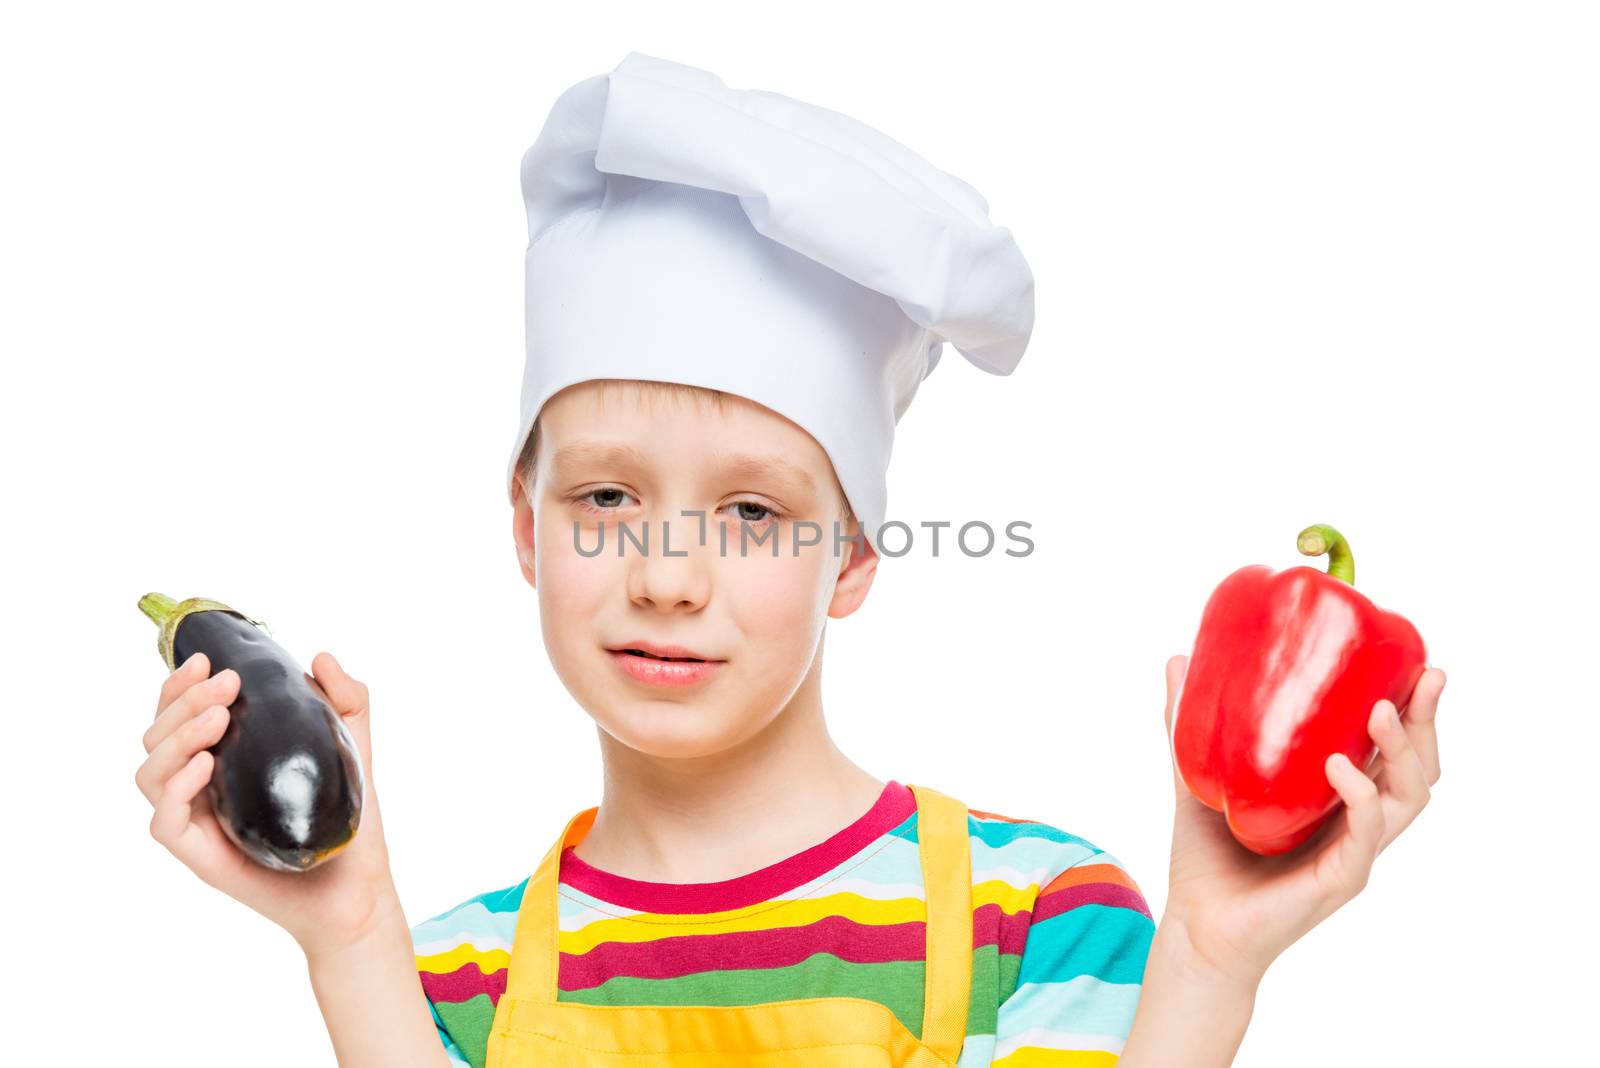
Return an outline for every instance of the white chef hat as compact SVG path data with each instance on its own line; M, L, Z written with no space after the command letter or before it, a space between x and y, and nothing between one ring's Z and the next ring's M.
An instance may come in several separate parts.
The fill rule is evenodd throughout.
M783 415L810 433L826 452L865 536L874 546L887 509L886 473L896 424L948 341L974 365L997 376L1011 373L1024 352L1034 319L1033 275L1008 230L989 223L987 203L977 191L871 127L833 111L770 92L730 89L708 71L632 52L611 73L586 79L561 94L520 168L530 236L526 256L526 358L518 431L506 477L512 496L517 462L542 405L556 392L579 381L608 378L675 382L738 394Z

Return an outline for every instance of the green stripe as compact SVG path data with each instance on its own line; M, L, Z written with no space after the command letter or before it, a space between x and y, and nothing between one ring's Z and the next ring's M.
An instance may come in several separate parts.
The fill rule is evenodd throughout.
M559 992L559 1002L598 1005L743 1006L814 997L856 997L886 1005L911 1033L920 1035L923 1013L925 963L921 961L853 963L823 951L796 965L772 969L735 969L699 972L670 979L618 977L590 989ZM1001 955L993 944L974 950L966 1034L995 1034L997 1027L998 989L1014 990L1020 957L1014 954Z
M435 1002L435 1008L450 1035L474 1068L485 1068L487 1045L495 1013L495 1007L488 994L478 994L460 1003L446 1002Z
M561 991L557 1000L588 1004L740 1006L816 997L855 997L878 1002L888 1007L913 1034L921 1033L924 961L902 961L860 964L844 961L831 953L818 953L797 965L767 969L735 969L699 972L670 979L615 978L596 987L578 991Z

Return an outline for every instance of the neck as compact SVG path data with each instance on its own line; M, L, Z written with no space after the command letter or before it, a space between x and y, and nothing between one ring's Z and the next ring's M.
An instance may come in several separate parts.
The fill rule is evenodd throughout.
M817 660L789 704L758 734L725 752L689 759L662 759L631 749L600 729L604 782L603 797L592 828L575 850L585 862L618 876L656 882L689 883L721 881L758 870L823 841L869 811L885 785L848 759L828 734L820 699L820 649Z

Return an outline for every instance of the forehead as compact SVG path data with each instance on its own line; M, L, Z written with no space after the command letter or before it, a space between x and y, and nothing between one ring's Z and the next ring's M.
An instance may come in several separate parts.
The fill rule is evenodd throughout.
M559 475L566 472L577 472L589 467L611 470L647 470L660 464L662 458L631 443L597 439L580 439L556 446L551 459L552 470ZM818 491L818 478L804 467L789 461L779 455L744 451L701 452L697 466L726 475L782 481L809 492Z
M558 392L540 411L540 454L549 460L553 473L575 472L582 467L627 468L637 470L691 464L699 470L714 470L737 476L775 478L812 493L836 481L828 455L809 433L787 418L762 405L730 393L718 398L709 391L651 388L641 383L608 380L580 383Z

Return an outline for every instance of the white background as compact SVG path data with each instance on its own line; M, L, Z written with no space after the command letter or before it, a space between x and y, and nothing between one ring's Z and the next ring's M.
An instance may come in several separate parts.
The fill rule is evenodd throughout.
M885 562L863 611L831 625L825 701L840 744L875 775L935 785L977 807L1065 826L1123 858L1158 911L1164 901L1170 791L1161 720L1163 660L1189 648L1205 596L1238 565L1296 565L1295 532L1330 521L1352 538L1362 591L1415 621L1449 680L1439 717L1444 773L1431 807L1385 855L1365 895L1289 951L1267 976L1239 1065L1527 1064L1592 1047L1594 665L1597 294L1600 290L1597 25L1581 4L916 5L810 2L803 5L571 5L38 5L11 13L0 39L3 407L8 715L7 1063L332 1064L299 951L283 932L198 881L148 836L149 807L132 782L164 669L135 599L149 590L220 598L266 620L302 663L327 648L372 687L377 765L398 884L412 923L526 875L570 813L599 799L593 726L553 676L513 553L504 485L522 360L520 158L559 91L638 50L713 70L733 87L778 91L864 119L978 187L1037 274L1038 329L1013 378L984 376L950 349L901 424L890 478L890 518L1033 522L1031 558L910 555Z

